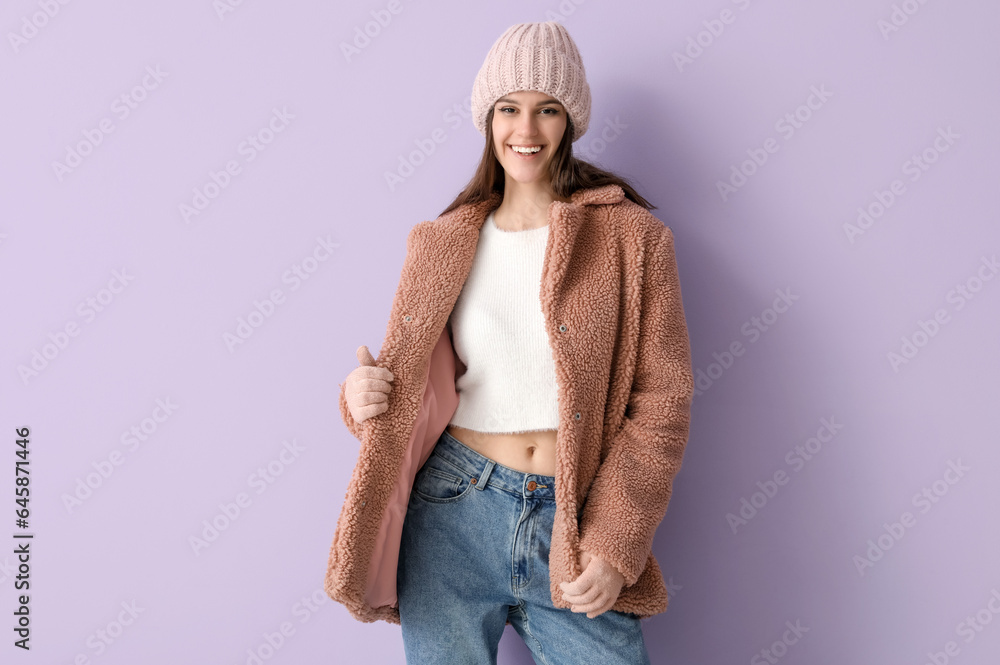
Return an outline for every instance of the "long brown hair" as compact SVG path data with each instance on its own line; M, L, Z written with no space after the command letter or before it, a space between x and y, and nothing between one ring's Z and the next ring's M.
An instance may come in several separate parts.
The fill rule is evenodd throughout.
M573 156L572 151L572 119L567 116L567 125L554 157L549 164L549 173L554 191L558 197L569 198L572 193L582 188L591 188L611 184L619 185L627 198L649 210L657 208L640 195L626 179ZM441 216L464 204L486 201L494 191L504 195L505 173L495 153L492 123L494 111L491 107L486 118L486 137L482 157L474 175L465 188L441 214Z

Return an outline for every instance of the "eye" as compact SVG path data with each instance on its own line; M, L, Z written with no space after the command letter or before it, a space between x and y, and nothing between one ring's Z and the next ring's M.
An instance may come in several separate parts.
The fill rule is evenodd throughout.
M557 108L551 107L545 107L539 110L544 114L551 115L556 115L560 112ZM512 107L507 106L503 107L498 107L497 110L500 114L505 114L505 111L517 111Z

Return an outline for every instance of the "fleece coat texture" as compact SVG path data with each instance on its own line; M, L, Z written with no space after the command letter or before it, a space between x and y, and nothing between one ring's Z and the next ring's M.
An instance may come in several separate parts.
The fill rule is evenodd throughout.
M689 342L671 230L646 209L625 197L621 186L611 184L574 191L570 202L554 201L548 206L549 233L543 262L540 301L557 373L559 422L556 446L556 512L549 555L550 589L554 607L569 608L558 585L582 574L578 556L583 548L613 564L624 576L624 585L612 609L645 617L666 611L669 600L660 568L651 550L655 531L665 515L688 438L693 382ZM344 423L361 444L333 538L325 580L325 591L360 621L400 623L395 584L401 533L414 478L457 408L456 369L460 366L447 322L471 268L482 224L502 200L497 192L486 201L463 205L434 220L417 223L410 231L400 280L392 303L385 338L375 363L394 374L387 411L357 424L351 416L341 383L339 406Z

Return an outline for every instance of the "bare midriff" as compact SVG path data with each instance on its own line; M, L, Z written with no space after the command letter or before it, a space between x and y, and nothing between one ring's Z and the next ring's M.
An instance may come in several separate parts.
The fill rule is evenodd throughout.
M464 428L449 424L447 428L448 433L468 447L502 465L521 472L542 475L555 476L556 462L556 438L557 430L544 430L516 433L487 433Z

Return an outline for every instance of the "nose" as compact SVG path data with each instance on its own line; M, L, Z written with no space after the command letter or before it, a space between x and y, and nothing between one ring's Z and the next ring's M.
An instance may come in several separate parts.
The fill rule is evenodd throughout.
M518 129L523 136L534 136L537 132L537 118L532 113L523 113L518 123Z

